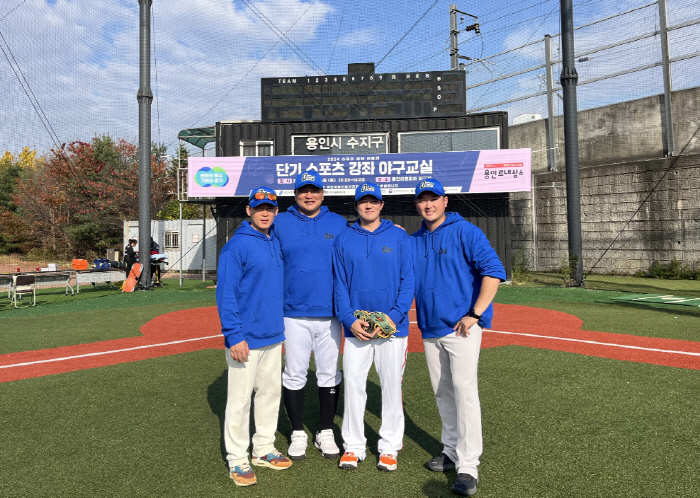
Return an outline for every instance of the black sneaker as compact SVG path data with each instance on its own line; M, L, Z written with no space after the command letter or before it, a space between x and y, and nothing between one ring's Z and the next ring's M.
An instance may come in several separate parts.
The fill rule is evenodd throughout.
M425 466L430 470L436 472L441 472L452 471L456 468L455 464L448 456L442 453L427 462L426 462Z
M474 477L469 474L459 473L451 489L452 493L459 495L466 496L472 496L476 494L477 490L477 481Z

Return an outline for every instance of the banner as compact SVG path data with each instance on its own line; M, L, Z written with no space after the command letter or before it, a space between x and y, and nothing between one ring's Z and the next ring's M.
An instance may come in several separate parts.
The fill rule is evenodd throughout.
M308 171L315 172L323 179L325 195L353 195L356 188L364 182L372 182L380 185L383 195L412 194L419 181L428 178L435 178L441 181L447 193L484 193L529 191L531 187L531 148L453 152L319 156L204 157L189 157L187 193L189 197L247 197L252 190L262 186L272 188L281 196L294 196L294 179L298 174Z

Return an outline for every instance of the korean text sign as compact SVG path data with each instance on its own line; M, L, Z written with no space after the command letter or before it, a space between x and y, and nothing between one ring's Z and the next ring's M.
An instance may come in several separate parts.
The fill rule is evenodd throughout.
M409 194L413 192L417 183L426 178L435 178L441 181L447 193L476 193L529 191L531 187L531 149L505 149L476 151L421 153L312 156L217 157L189 158L188 177L188 197L225 197L248 196L253 189L263 186L271 187L280 195L293 195L295 177L304 171L319 175L323 182L325 195L354 195L354 190L365 181L380 184L383 195Z

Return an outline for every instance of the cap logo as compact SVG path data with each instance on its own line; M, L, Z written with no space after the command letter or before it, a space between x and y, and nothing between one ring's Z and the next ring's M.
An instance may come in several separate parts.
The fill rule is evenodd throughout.
M267 191L265 189L261 188L256 192L259 193L267 193Z
M315 181L316 179L314 175L308 173L304 173L302 176L301 181Z
M372 186L367 184L364 184L361 189L361 192L371 191L374 192L375 190L376 189Z
M422 181L419 188L421 189L428 188L432 188L435 186L434 182L430 182L425 180L423 181Z

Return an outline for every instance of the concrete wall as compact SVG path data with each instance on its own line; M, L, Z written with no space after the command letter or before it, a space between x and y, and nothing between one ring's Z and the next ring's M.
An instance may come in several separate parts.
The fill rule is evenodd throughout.
M613 164L664 157L665 141L662 124L663 94L657 96L635 100L583 111L578 113L580 168ZM672 102L676 155L687 145L684 154L700 153L700 136L691 137L700 124L700 87L672 92ZM529 148L533 149L532 162L533 173L548 172L547 161L546 119L509 127L509 148ZM565 170L564 147L564 133L562 116L555 116L554 121L555 142L554 146L558 171Z
M595 265L594 272L632 274L639 270L647 270L655 260L667 263L674 258L685 263L700 263L700 155L678 157L585 168L580 170L584 271L589 271ZM514 255L521 248L530 259L532 268L541 271L559 269L566 260L568 251L565 174L561 171L533 175L533 192L511 194L511 230Z

